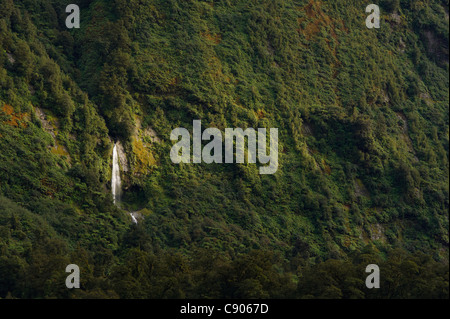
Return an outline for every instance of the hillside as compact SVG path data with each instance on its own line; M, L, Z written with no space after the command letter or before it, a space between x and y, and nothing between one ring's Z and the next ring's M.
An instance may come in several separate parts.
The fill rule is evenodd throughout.
M380 0L381 29L366 28L365 1L265 0L236 1L132 0L79 0L81 19L80 29L66 29L65 0L0 0L0 298L424 298L448 298L449 123L448 0ZM172 129L182 127L192 132L194 120L201 120L202 128L278 128L278 169L275 174L259 175L259 164L174 164L170 159ZM114 205L111 193L112 150L115 142L119 142L123 193L121 207ZM371 262L383 269L382 288L376 291L364 288L365 268ZM65 266L74 263L82 270L82 289L67 290ZM128 212L139 214L138 224L134 224Z

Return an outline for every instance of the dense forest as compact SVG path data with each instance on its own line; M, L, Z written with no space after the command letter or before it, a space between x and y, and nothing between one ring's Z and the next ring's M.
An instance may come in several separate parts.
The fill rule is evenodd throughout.
M73 1L51 0L0 0L0 298L449 298L449 51L448 0L378 0L382 16L379 30L365 27L367 2L360 0L109 0L77 0L81 13L80 28L67 29L65 7ZM170 132L177 127L192 129L193 120L201 120L203 128L279 128L279 168L274 175L260 175L257 164L173 164L169 156L171 147ZM124 192L121 205L114 205L111 193L112 150L115 142L122 144L121 171ZM377 264L381 271L381 289L367 289L365 283L367 264ZM81 289L66 289L66 265L77 264L81 272ZM129 211L138 213L138 224L132 222Z

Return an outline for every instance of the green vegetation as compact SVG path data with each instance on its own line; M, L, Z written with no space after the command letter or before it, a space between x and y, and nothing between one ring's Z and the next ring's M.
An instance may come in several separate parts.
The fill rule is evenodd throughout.
M229 0L225 1L175 0L80 0L81 29L66 29L64 0L0 0L0 298L448 298L449 125L448 0L381 0L381 29L366 29L365 1ZM279 128L279 169L275 175L259 175L257 164L173 164L169 159L171 130L177 127L191 128L193 119L201 119L203 127ZM125 206L145 216L136 227L126 212L114 206L110 191L112 141L121 140L128 160L128 171L123 171ZM82 273L82 289L68 290L65 286L65 265L72 263L79 265ZM366 265L376 262L383 271L380 290L365 289Z

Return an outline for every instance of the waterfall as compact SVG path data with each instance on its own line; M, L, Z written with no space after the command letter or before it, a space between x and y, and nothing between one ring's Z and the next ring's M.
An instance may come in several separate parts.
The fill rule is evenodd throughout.
M121 183L120 172L119 159L117 147L117 146L116 142L114 145L113 152L113 160L112 175L111 186L114 204L116 205L120 202L121 194Z
M122 191L121 184L120 170L119 161L119 156L118 152L117 143L115 143L113 149L113 161L112 172L111 187L114 204L117 206L120 206L121 195ZM131 217L133 222L136 224L138 223L137 216L135 213L131 212L132 213L129 213Z

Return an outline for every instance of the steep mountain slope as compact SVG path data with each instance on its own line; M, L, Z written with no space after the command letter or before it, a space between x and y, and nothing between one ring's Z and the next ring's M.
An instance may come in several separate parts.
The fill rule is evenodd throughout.
M24 1L0 0L0 289L0 297L121 297L125 298L184 297L448 297L448 153L449 149L448 82L448 1L381 1L381 29L366 28L365 1L150 1L80 1L81 29L65 28L65 2L57 0ZM274 175L259 175L257 164L172 164L170 132L179 126L191 130L193 120L202 120L202 128L279 128L279 169ZM122 210L113 205L110 187L113 142L123 144L122 177L124 184ZM384 280L400 284L379 292L364 290L363 275L366 264L377 262L386 270ZM65 265L75 262L87 272L82 290L68 292L64 285ZM134 226L126 211L136 211L143 218ZM416 265L415 278L409 271Z

